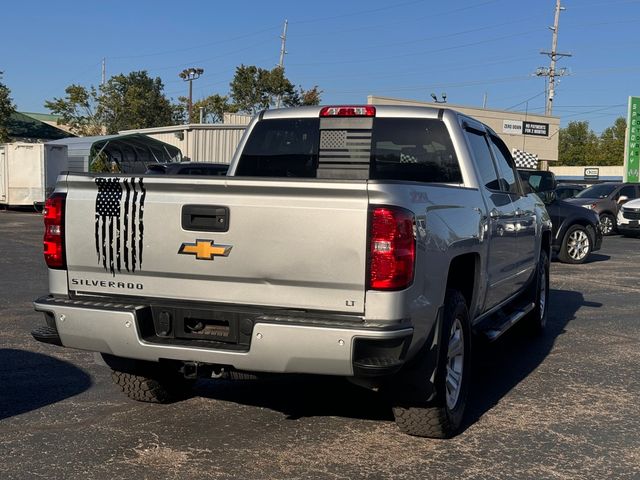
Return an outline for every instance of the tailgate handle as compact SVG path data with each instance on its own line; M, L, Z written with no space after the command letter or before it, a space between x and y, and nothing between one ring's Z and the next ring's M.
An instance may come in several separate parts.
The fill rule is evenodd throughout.
M182 228L185 230L215 232L227 232L229 228L229 208L224 206L198 205L184 205L182 208Z

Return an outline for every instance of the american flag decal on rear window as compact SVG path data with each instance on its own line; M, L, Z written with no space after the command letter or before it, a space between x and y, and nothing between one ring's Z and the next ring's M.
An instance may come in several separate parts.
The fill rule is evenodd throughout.
M349 129L347 130L322 130L320 140L320 150L319 155L321 163L329 162L348 163L369 163L371 147L371 130L361 130Z
M140 269L142 265L144 226L144 206L146 191L142 178L95 178L98 191L95 207L95 244L98 264L102 264L105 270L115 275L116 270L120 273L122 268L129 272L135 272L136 268Z

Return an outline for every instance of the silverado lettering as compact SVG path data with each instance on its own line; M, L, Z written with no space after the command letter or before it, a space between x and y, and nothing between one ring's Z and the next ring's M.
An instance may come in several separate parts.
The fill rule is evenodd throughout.
M128 289L143 290L145 286L141 283L133 283L116 281L94 280L71 278L71 285L82 286L87 286L98 287L111 288Z

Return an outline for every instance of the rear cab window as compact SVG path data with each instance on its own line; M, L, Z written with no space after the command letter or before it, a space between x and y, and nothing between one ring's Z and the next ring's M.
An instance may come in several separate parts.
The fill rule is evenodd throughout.
M422 118L326 118L270 119L260 121L254 127L243 150L235 172L236 176L348 179L397 180L439 183L462 183L462 176L457 157L447 128L442 120Z

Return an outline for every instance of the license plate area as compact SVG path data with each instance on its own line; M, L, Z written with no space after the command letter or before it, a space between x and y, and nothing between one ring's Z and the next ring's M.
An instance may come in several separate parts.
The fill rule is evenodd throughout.
M151 322L147 322L147 327L142 329L143 337L149 341L162 343L191 344L221 348L249 348L254 324L254 316L235 311L215 310L169 306L151 306Z

